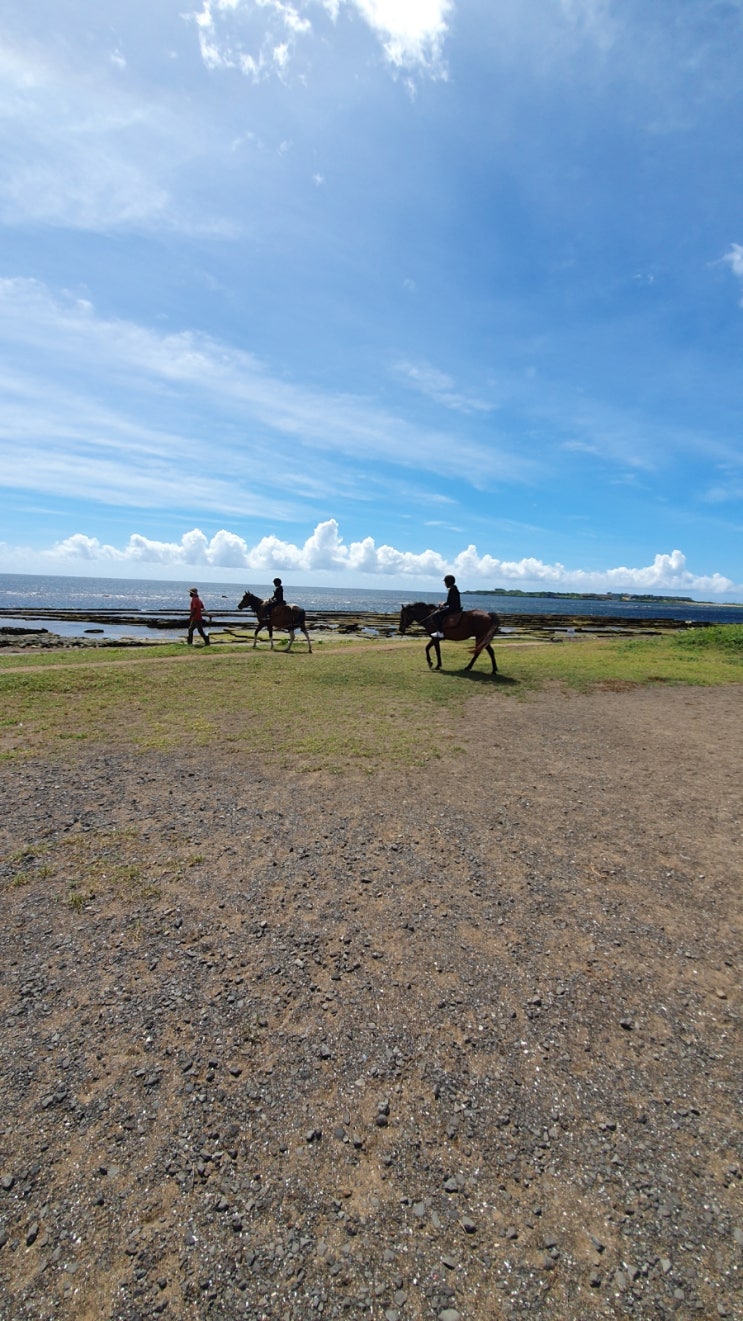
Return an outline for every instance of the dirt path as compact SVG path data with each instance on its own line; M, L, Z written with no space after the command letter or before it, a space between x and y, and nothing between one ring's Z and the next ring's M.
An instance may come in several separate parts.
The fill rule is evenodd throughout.
M278 776L216 750L168 756L96 749L73 761L0 763L3 933L0 973L2 1120L0 1128L0 1317L7 1321L236 1317L304 1321L312 1317L425 1321L743 1316L743 1220L740 1149L741 689L732 687L543 695L497 706L476 692L452 740L466 750L405 774Z

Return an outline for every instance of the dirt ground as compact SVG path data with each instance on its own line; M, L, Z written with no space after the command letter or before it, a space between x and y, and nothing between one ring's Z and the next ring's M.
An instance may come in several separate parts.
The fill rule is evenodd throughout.
M740 1092L741 687L607 690L586 696L555 691L518 702L478 688L450 755L445 735L436 735L440 758L408 773L281 774L218 749L168 756L108 748L1 764L0 1127L0 1316L6 1321L237 1317L283 1321L350 1317L405 1321L500 1321L507 1318L743 1317Z

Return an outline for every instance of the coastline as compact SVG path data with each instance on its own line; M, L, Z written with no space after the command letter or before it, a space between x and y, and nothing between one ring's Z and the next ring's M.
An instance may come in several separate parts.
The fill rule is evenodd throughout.
M0 646L56 646L129 645L167 639L186 634L188 590L179 582L129 579L66 578L0 574ZM543 638L571 633L661 631L720 623L741 623L743 604L696 602L688 598L628 596L545 593L533 597L518 590L493 589L485 592L463 590L464 607L498 614L505 634ZM311 588L294 585L289 588L290 598L305 609L309 629L315 633L351 633L388 638L397 634L401 597L411 600L436 596L434 591L400 593L386 589ZM238 591L234 583L208 583L201 589L214 634L230 634L241 640L252 633L257 622L251 611L237 611ZM267 594L259 584L257 594Z
M19 613L0 609L0 649L52 648L150 645L184 639L188 623L188 611L144 614L115 610L50 610L35 608ZM513 639L535 636L542 640L580 634L613 635L620 633L631 635L681 631L691 627L707 627L716 621L690 621L671 618L554 613L514 614L498 611L502 633ZM391 613L307 610L307 625L310 632L343 635L353 634L370 637L393 637L399 633L399 615ZM252 642L257 620L251 612L215 611L209 618L208 627L214 641Z

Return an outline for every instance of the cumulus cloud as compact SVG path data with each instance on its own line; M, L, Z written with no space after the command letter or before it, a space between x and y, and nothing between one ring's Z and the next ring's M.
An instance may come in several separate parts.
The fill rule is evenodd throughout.
M447 18L453 6L450 0L347 0L356 9L382 42L385 53L391 64L401 68L420 66L438 70L441 66L442 45L447 31Z
M337 521L332 518L318 524L303 544L297 545L270 535L251 546L241 535L222 529L209 539L199 528L186 532L178 542L164 542L133 533L122 550L80 533L69 536L44 554L59 567L75 562L127 565L147 564L248 571L265 579L277 572L305 574L330 573L340 577L376 576L383 580L439 583L446 572L454 572L462 586L472 589L496 587L594 592L670 592L718 595L733 591L737 585L719 573L701 576L690 571L681 550L656 554L651 564L638 567L623 566L605 569L571 569L558 562L550 564L532 556L510 562L480 551L473 543L451 558L429 548L419 551L403 551L386 544L378 546L372 536L346 544Z

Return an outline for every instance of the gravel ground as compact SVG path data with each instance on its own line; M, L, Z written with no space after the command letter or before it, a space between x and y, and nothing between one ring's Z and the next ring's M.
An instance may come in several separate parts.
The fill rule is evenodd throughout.
M55 760L2 762L0 1016L0 1316L6 1321L237 1317L278 1321L365 1317L396 1321L498 1321L502 1318L743 1317L740 1119L740 689L659 688L511 700L479 689L451 740L436 736L441 758L407 773L292 776L214 750L163 756L102 747Z

